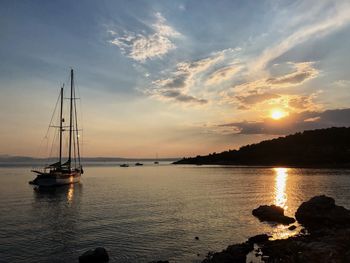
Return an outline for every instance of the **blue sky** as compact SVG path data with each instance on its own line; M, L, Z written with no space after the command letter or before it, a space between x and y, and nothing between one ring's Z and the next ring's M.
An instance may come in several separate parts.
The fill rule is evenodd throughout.
M0 76L1 104L0 154L25 155L35 156L51 115L60 85L67 81L70 67L74 67L83 113L82 120L84 131L84 155L90 156L154 157L157 152L161 156L188 156L223 150L306 129L349 125L349 83L350 3L345 1L140 1L17 1L2 1L0 12ZM277 111L280 118L272 118Z

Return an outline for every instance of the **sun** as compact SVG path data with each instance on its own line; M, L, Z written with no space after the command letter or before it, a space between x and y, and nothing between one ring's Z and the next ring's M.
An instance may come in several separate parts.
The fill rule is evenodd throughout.
M270 115L272 119L277 120L278 120L286 116L286 113L281 110L277 109L271 111L271 115Z

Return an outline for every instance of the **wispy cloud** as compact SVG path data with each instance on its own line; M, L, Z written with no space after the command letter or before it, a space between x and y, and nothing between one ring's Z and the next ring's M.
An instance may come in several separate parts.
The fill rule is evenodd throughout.
M291 73L287 74L277 77L268 78L266 81L267 84L274 87L288 87L301 84L306 81L316 77L317 76L319 72L313 66L314 63L308 62L305 62L301 63L291 63L295 69L295 71Z
M245 109L249 109L249 108L250 105L254 105L265 101L268 100L280 98L281 96L276 94L270 93L253 93L243 96L239 96L238 94L235 98L242 104L240 106L244 108Z
M306 96L286 94L280 94L276 91L287 88L299 85L318 76L319 72L316 68L313 67L314 63L308 62L304 62L300 63L289 63L287 64L293 68L294 71L273 77L258 79L259 80L245 82L234 86L229 89L222 92L223 100L232 104L237 104L237 108L242 109L249 109L259 104L264 102L273 106L273 104L288 107L305 109L306 105L308 105L310 109L312 104L310 101L311 96ZM315 98L313 94L311 98Z
M172 38L180 37L182 35L172 27L168 25L166 20L161 13L155 13L156 22L150 25L149 27L152 32L151 34L139 33L137 34L133 32L126 31L122 34L109 29L109 33L113 36L113 39L109 41L114 45L118 46L123 53L133 59L140 62L144 62L148 59L159 58L166 54L171 50L176 48L175 44L172 42Z
M249 67L252 72L258 72L265 69L268 64L272 61L298 45L303 43L311 39L318 39L340 28L350 22L350 3L347 1L333 1L331 6L329 1L321 1L316 4L310 1L301 2L298 8L301 14L285 24L281 24L281 20L278 21L279 27L286 28L287 36L285 33L281 39L264 50L260 56L251 61ZM289 29L294 28L292 32ZM317 19L310 19L312 18L319 18Z
M209 75L207 81L206 80L206 85L217 85L225 81L229 80L239 72L243 67L243 66L237 63L232 65L223 67L215 71Z
M172 100L176 102L203 104L207 103L209 101L207 99L198 97L198 95L193 94L195 88L200 85L200 76L214 65L218 63L224 59L226 50L224 51L215 53L210 56L206 58L195 61L187 62L182 62L177 64L175 70L168 74L166 78L155 80L152 82L152 86L147 89L147 93L156 98L162 100Z

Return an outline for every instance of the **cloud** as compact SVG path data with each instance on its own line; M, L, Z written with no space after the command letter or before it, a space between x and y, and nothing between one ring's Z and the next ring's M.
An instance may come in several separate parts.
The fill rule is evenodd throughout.
M278 77L266 79L266 83L271 85L269 86L284 87L288 87L296 85L299 85L306 81L316 77L317 76L319 72L314 68L313 67L313 63L311 62L304 62L300 63L291 63L296 69L294 72Z
M245 106L245 109L250 109L246 106L251 105L256 105L254 104L260 103L264 101L273 99L280 98L280 95L269 93L254 93L244 96L236 96L236 98L242 105L239 106Z
M255 91L263 89L282 88L295 86L300 85L307 81L312 79L318 76L319 71L313 67L314 63L312 62L304 62L296 63L290 62L287 64L291 65L294 71L286 74L274 77L267 78L263 78L258 80L247 82L237 85L233 87L236 91Z
M332 127L339 127L350 126L350 108L345 109L340 109L321 111L322 112L314 111L306 111L299 113L291 114L284 118L277 121L270 119L265 119L261 121L253 122L246 121L229 123L220 125L219 126L226 130L228 126L232 128L232 133L245 134L253 134L276 135L280 135L293 133L305 130Z
M334 1L331 7L329 5L326 1L321 1L319 6L312 4L309 7L310 2L306 1L306 6L301 5L300 8L304 15L298 18L299 22L291 26L298 28L294 32L287 36L283 36L282 40L264 50L262 54L251 62L250 68L252 72L258 72L265 69L268 63L279 57L296 46L305 42L311 39L315 39L320 38L340 28L350 22L350 4L346 1ZM309 19L309 17L305 15L305 9L306 11L313 14L313 17L319 17L322 19ZM280 25L282 21L278 21ZM299 28L297 24L301 25Z
M314 109L314 105L311 100L315 97L315 93L311 96L307 96L288 94L281 94L277 92L279 90L300 85L318 76L319 75L319 71L313 67L314 63L310 62L293 63L289 62L288 65L292 67L293 71L275 77L263 78L257 80L245 82L234 86L229 89L222 92L223 101L233 104L237 104L237 109L249 109L259 104L266 102L271 105L272 104L299 109Z
M335 86L343 88L345 87L349 87L350 85L350 81L348 80L340 79L342 80L338 80L333 83Z
M140 62L144 62L148 59L159 58L166 54L171 50L176 48L175 44L173 43L171 39L182 35L169 25L167 25L166 20L160 13L155 13L156 22L149 27L153 33L149 34L141 33L137 34L133 32L126 31L121 35L109 29L109 33L113 36L113 39L108 42L119 47L122 53L135 60Z
M288 101L288 106L297 110L313 110L317 108L317 106L313 101L317 95L319 93L312 93L314 94L306 95L299 95L289 96Z
M164 98L169 98L175 100L179 102L189 103L200 104L206 104L208 101L205 99L199 99L192 96L181 93L181 91L175 90L163 90L165 91L161 91L158 95L162 96Z
M196 104L204 104L208 102L208 99L199 98L193 94L189 94L194 92L194 88L201 85L200 78L201 75L214 65L223 60L226 51L222 51L220 52L214 53L210 56L206 58L195 61L186 62L182 62L177 64L175 70L167 74L168 76L165 78L154 80L151 87L147 89L146 93L160 100L171 100L176 102Z
M206 82L206 85L216 85L221 83L222 82L230 79L235 75L243 68L242 65L234 64L236 65L232 65L225 67L223 67L217 70L208 76L208 78Z

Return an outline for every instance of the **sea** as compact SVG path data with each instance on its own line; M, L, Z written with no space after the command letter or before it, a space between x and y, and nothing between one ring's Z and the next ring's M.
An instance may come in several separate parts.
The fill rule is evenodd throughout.
M37 189L27 183L34 178L29 166L3 165L0 169L0 262L18 263L77 262L79 255L88 250L100 246L106 248L110 256L110 262L149 262L155 260L169 260L169 262L201 262L206 256L208 252L219 251L234 243L244 242L249 237L257 234L268 233L274 238L285 238L297 234L301 228L291 231L285 226L261 222L251 214L252 209L264 204L274 204L284 207L286 215L293 216L299 205L313 196L324 194L335 198L337 204L350 208L350 169L303 169L280 167L199 166L191 165L173 165L162 161L158 165L148 161L142 166L119 167L119 163L86 163L81 183L49 189Z

